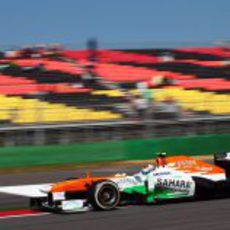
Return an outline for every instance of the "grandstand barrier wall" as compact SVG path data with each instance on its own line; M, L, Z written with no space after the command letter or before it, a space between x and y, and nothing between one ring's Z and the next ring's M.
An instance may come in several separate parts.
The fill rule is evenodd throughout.
M137 140L114 141L96 142L91 144L87 143L64 145L33 146L11 147L4 147L0 148L0 169L13 168L56 165L78 164L85 163L91 163L113 161L139 160L152 159L156 153L162 151L166 152L170 155L208 155L216 152L229 151L230 147L230 134L214 134L210 135L190 136L171 137L155 139Z

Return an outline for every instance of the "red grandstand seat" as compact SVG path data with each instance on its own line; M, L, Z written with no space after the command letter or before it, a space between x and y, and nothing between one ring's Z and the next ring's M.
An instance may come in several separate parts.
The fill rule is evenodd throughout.
M121 51L102 50L98 50L98 60L101 62L124 62L143 63L156 63L160 62L160 58L148 55L145 55L132 53ZM87 60L89 56L89 52L86 50L82 50L84 51L65 51L64 54L66 57L71 58L76 60L80 60L83 59Z
M72 63L63 62L59 61L52 61L41 59L21 59L19 60L15 60L14 62L20 66L23 67L34 67L40 64L43 64L45 69L52 71L51 70L64 72L72 74L81 74L82 72L81 68L80 68L76 65Z
M179 85L185 88L201 88L209 90L217 90L230 89L230 82L220 78L215 78L217 79L202 79L186 80L178 82L178 86Z
M26 84L30 84L35 83L35 81L21 77L18 77L16 78L12 76L4 75L0 75L0 83L1 87L3 85L13 85Z

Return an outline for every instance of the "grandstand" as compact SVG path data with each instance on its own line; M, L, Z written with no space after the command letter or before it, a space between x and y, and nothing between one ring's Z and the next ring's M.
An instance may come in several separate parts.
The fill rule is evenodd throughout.
M154 109L148 119L153 120L157 118L161 121L161 116L154 116L160 111L158 105L170 99L181 108L180 119L187 119L186 114L190 114L189 118L205 117L227 117L230 113L230 97L229 93L230 87L230 50L226 48L214 47L202 47L197 48L118 50L96 50L97 61L89 62L90 50L64 50L54 53L32 53L37 51L31 51L31 56L27 53L18 51L15 55L7 56L2 53L0 61L0 101L1 105L0 116L2 127L30 126L42 125L87 124L99 122L136 122L136 118L133 114L132 102L129 96L142 95L143 91L137 87L140 82L147 86L151 101L151 105ZM87 70L90 77L85 75Z

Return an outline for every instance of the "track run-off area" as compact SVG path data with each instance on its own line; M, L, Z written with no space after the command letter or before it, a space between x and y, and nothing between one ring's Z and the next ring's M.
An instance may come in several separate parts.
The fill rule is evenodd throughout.
M28 198L0 193L0 229L3 230L13 229L18 230L24 229L28 230L65 229L77 229L81 230L96 229L102 230L106 229L115 230L136 230L143 229L148 230L155 229L164 230L168 229L173 230L190 230L194 229L211 230L230 229L230 220L229 216L230 210L230 199L221 199L215 200L172 203L149 205L137 205L121 207L112 211L93 211L85 213L71 214L57 214L41 212L36 212L29 210L29 203ZM80 177L85 175L85 170L78 169L76 170L66 171L38 172L11 174L2 174L0 177L0 186L8 186L45 183L50 183L59 181L69 177ZM108 168L104 167L90 170L93 175L108 175L121 172L132 173L140 169L143 165L137 166L132 165L130 166L110 167Z

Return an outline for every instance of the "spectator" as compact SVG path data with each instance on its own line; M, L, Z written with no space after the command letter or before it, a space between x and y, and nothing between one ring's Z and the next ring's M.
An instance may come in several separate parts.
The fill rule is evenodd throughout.
M176 119L181 116L181 112L180 108L177 103L173 98L169 97L164 100L164 101L157 105L160 110L160 117L158 118L171 119Z
M149 83L150 87L161 87L171 85L175 85L177 82L175 80L163 75L159 75L157 76L153 76L150 82Z
M92 72L93 71L91 71L87 69L83 69L82 73L81 78L83 82L86 86L94 82L94 76Z
M149 107L148 103L145 98L144 99L141 95L137 95L135 99L134 100L134 106L136 111L139 118L146 118L147 112Z

